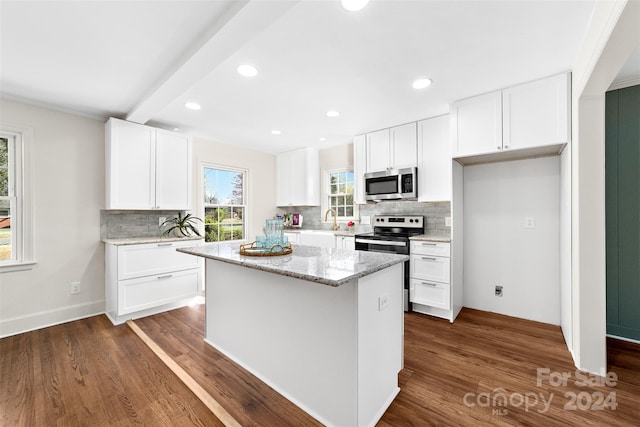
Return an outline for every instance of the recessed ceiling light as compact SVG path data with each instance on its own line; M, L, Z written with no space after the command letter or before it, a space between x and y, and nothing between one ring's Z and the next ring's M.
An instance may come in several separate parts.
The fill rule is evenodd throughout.
M322 142L326 140L326 138L322 137L320 137L319 140L320 141Z
M237 69L237 72L243 76L248 77L253 77L257 75L257 70L254 66L247 64L242 64L244 65L240 65Z
M327 111L326 115L328 116L326 117L330 117L332 118L337 117L341 114L339 112L334 110L329 110L331 111Z
M271 134L276 135L280 135L281 133L281 131L279 130L271 130Z
M412 87L415 89L423 89L431 85L432 81L431 79L427 78L418 78L413 82Z
M174 131L179 131L179 128L178 127L174 127L173 130Z
M348 11L357 11L362 9L368 4L369 0L341 0L342 7Z
M200 104L193 102L187 102L183 105L187 108L193 110L200 110L201 108Z

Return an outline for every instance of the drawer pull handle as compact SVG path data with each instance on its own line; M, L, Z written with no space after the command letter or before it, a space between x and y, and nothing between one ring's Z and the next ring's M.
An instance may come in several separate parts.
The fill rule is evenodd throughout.
M422 246L435 246L438 244L434 243L430 243L424 242L426 243L422 243Z
M436 261L437 259L433 257L425 257L423 256L422 258L423 260Z
M436 286L436 284L435 283L425 282L421 282L421 284L431 286Z
M172 274L167 274L165 275L157 276L157 279L161 279L170 278L174 275Z
M174 244L170 243L160 243L156 246L162 247L160 246L171 246Z

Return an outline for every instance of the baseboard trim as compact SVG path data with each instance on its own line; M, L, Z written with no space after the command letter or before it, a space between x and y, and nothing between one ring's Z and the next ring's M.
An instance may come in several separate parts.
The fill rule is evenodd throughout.
M636 344L640 344L640 340L637 340L629 338L611 334L606 334L606 337L632 343Z
M48 327L97 315L104 314L105 310L105 299L66 307L60 309L43 311L24 316L0 321L0 338L2 338Z

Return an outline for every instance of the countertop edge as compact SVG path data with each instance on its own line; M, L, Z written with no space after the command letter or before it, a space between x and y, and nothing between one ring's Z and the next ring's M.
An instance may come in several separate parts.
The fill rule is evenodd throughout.
M451 237L447 236L437 236L425 234L423 235L413 236L409 237L410 240L415 241L428 241L433 242L450 243L451 241Z
M357 279L370 275L376 272L392 266L407 261L411 258L405 255L395 255L399 258L387 262L375 265L367 270L356 273L338 280L333 280L307 274L274 268L269 266L254 264L242 259L235 259L207 254L197 251L198 247L177 248L177 251L205 258L228 263L280 275L299 279L334 287L338 287L351 281Z
M196 242L200 240L204 240L204 237L199 236L183 237L162 237L142 237L120 238L111 238L101 239L103 243L111 244L117 246L127 245L142 244L152 243L175 242Z
M314 229L284 229L284 233L291 233L295 234L306 233L318 233L325 232L328 234L333 234L336 236L355 237L357 233L353 231L343 230L336 230Z

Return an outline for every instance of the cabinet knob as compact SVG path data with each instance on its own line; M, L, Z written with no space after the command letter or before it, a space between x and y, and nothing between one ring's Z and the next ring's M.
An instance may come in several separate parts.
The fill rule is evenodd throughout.
M505 144L504 149L508 149L509 147L510 146L506 145Z

